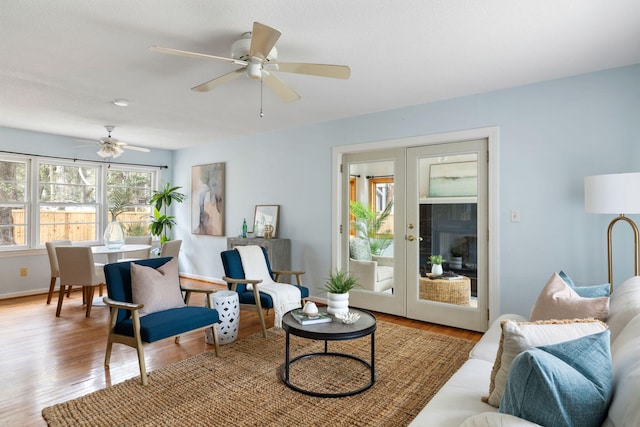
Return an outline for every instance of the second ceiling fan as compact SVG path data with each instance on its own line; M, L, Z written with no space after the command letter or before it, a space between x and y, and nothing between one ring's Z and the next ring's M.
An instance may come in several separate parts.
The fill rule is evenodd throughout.
M300 99L300 95L275 75L274 71L303 74L342 79L348 79L350 75L350 67L343 65L285 62L277 62L277 51L275 45L281 34L278 30L254 21L252 32L243 34L243 38L232 44L231 51L231 58L217 56L157 46L153 46L149 49L156 52L189 57L212 60L223 61L241 66L240 68L196 86L191 89L200 92L206 92L244 75L254 79L261 79L285 104Z

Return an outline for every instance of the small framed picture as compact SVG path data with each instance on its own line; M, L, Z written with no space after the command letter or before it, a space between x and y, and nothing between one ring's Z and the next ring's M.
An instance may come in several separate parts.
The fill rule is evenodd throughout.
M273 228L272 230L271 237L273 238L277 237L279 213L279 205L256 205L254 219L254 232L256 237L265 237L265 226L269 225Z

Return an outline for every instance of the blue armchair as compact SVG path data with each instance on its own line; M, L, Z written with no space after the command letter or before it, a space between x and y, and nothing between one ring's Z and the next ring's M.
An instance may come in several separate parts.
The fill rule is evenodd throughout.
M152 312L148 314L141 315L140 310L144 307L143 303L133 303L132 291L131 263L158 269L173 258L165 257L140 260L129 263L114 263L105 265L104 269L108 295L104 301L111 310L111 315L105 360L105 366L109 366L111 352L113 343L121 343L137 349L142 384L147 385L147 377L143 347L143 342L149 343L170 337L176 337L174 342L179 343L179 335L189 331L212 328L214 337L215 353L218 357L219 349L217 331L215 327L219 320L218 312L211 308L209 295L214 290L190 289L180 287L179 291L185 292L185 304L191 292L206 292L206 307L185 306Z
M266 326L264 316L263 309L269 310L274 308L273 300L271 296L263 292L259 292L257 285L261 280L246 279L241 257L237 249L222 251L221 256L225 274L223 278L229 289L238 293L239 297L240 308L256 311L260 319L263 337L266 337ZM270 262L265 248L261 247L269 273L276 283L281 275L296 275L296 286L300 291L302 301L309 296L309 289L301 285L301 281L300 276L305 273L302 271L296 271L272 270Z

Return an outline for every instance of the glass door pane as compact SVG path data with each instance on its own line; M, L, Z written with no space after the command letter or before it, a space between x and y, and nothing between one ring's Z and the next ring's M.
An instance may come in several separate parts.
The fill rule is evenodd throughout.
M407 151L407 231L413 238L407 238L407 307L408 317L431 322L475 330L484 330L486 323L486 280L481 279L486 273L487 194L486 189L486 140L481 140L410 148ZM439 256L442 261L440 265L442 271L435 272L433 258ZM484 247L478 242L486 242Z
M402 266L404 251L402 228L403 197L397 197L396 188L402 188L404 177L397 177L398 164L403 162L403 150L385 150L366 153L348 154L343 159L343 171L348 171L348 177L344 177L343 183L346 197L343 215L343 242L346 256L343 262L350 274L358 278L359 287L350 292L350 305L393 314L404 315L404 293L403 272L396 266Z

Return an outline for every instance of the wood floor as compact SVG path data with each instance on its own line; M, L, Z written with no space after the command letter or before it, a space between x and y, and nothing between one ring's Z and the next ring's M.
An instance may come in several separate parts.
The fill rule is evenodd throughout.
M64 300L61 317L55 318L57 294L50 305L46 305L46 295L0 300L0 426L45 426L40 411L45 407L72 399L139 375L136 353L134 349L118 344L114 345L109 368L103 367L107 333L108 313L104 307L94 307L90 318L86 318L82 303L82 293L78 291ZM178 346L171 338L147 345L145 351L147 370L151 371L193 355L214 349L204 342L204 333L200 331L183 335ZM423 330L474 340L480 337L478 333L415 321L379 313L375 313L378 319ZM261 331L256 313L242 311L239 334L239 339ZM217 288L223 288L219 285L182 278L183 284ZM192 306L202 304L204 300L195 294L191 301ZM273 313L267 319L267 327L273 327Z

